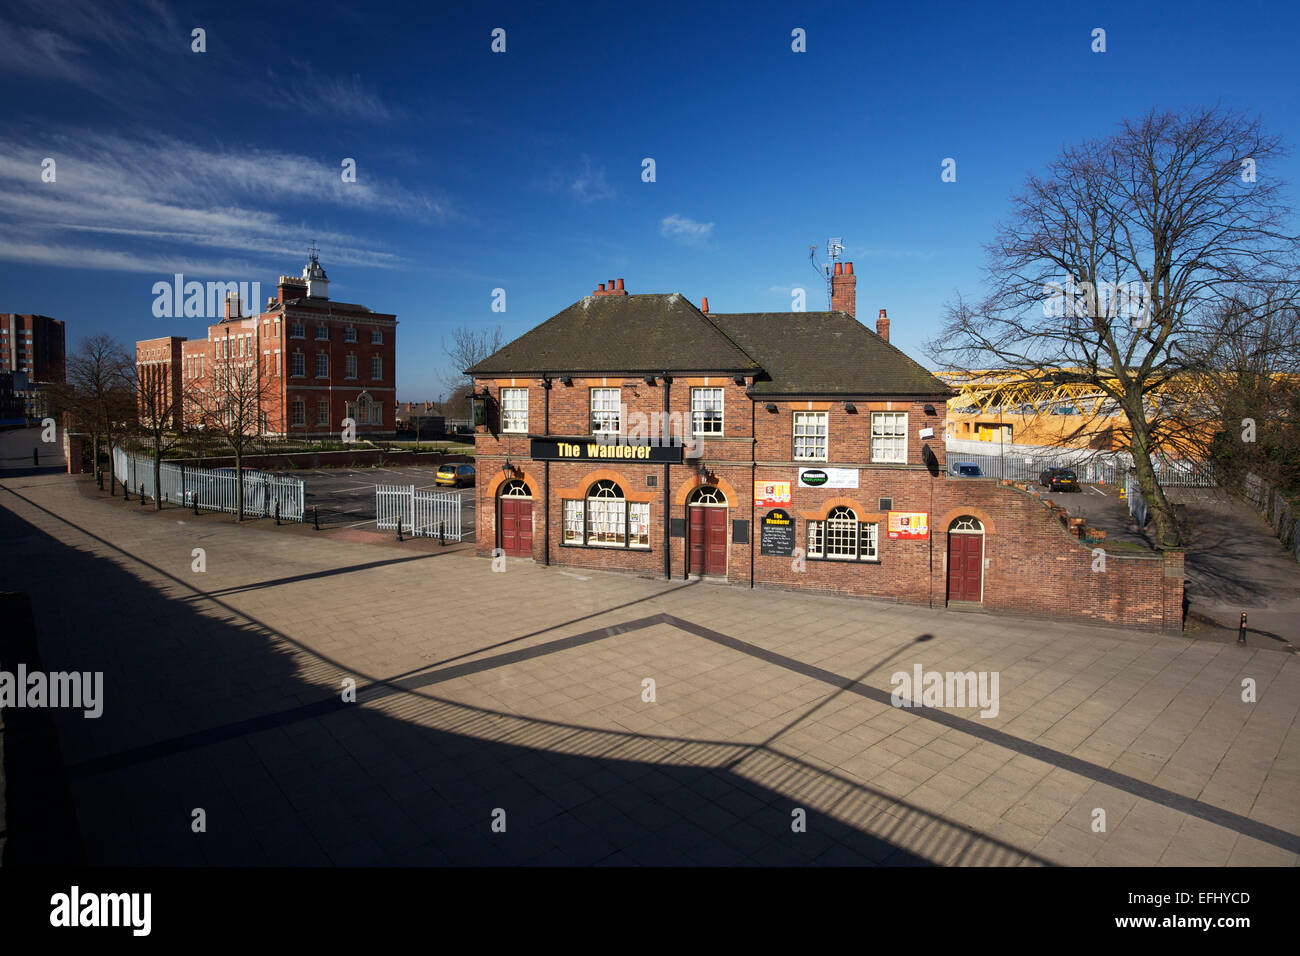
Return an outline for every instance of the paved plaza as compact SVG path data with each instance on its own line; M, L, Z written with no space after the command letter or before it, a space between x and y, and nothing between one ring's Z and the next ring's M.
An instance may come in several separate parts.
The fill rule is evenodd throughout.
M304 527L238 526L228 516L148 511L99 494L85 479L36 474L0 480L1 589L30 593L45 670L103 671L106 703L99 720L61 709L54 716L88 862L96 864L539 864L1295 865L1300 858L1300 660L1271 640L1252 647L1072 624L741 587L568 571L511 560L502 573L468 549L423 541L362 543ZM997 673L1000 693L995 717L969 706L893 707L891 675L922 670ZM341 699L345 680L356 680L356 702ZM1243 680L1254 681L1256 701L1242 702ZM192 831L195 810L203 810L207 832ZM206 571L194 571L194 549L203 549Z

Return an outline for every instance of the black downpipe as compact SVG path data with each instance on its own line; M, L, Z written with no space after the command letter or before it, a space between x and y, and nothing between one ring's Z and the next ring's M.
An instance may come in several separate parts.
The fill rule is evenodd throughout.
M751 398L751 480L750 484L751 498L751 517L749 541L750 559L750 583L751 589L755 588L755 579L754 538L759 532L756 522L756 502L754 496L754 491L756 487L756 404Z
M550 544L549 531L550 491L550 461L546 460L544 465L544 566L549 566L549 548ZM549 398L552 380L548 377L543 377L544 395L544 434L550 436L549 417Z
M663 527L664 571L666 580L671 580L671 562L670 529L671 520L670 497L670 465L666 461L663 466ZM663 398L664 426L666 430L670 407L669 400L670 384L670 377L666 371L662 375L664 394Z

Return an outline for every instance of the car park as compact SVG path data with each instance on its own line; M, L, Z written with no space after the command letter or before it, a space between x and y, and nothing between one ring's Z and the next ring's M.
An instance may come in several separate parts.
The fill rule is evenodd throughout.
M475 469L472 464L462 463L445 463L437 468L435 475L435 485L447 485L455 487L471 487L475 485Z
M1051 467L1040 473L1039 482L1047 491L1072 491L1077 492L1081 490L1076 474L1073 469L1064 467Z

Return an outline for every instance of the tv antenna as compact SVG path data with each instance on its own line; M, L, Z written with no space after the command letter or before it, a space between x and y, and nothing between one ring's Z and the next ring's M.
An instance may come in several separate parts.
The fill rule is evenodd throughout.
M818 246L814 245L810 246L810 262L815 270L823 277L826 284L826 291L829 311L832 303L832 280L834 265L839 261L844 249L842 238L838 237L828 238L826 246L828 261L820 266L814 261Z

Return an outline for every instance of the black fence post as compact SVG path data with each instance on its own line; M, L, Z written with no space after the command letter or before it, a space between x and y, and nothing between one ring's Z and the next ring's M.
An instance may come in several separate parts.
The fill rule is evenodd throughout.
M313 507L313 524L314 530L319 531L320 529L318 518L318 507Z
M275 522L276 526L280 526L280 504L278 500L276 500L275 505Z
M98 490L103 490L103 473L102 469L96 468Z
M439 521L439 540L440 546L446 546L445 529L445 521L441 519Z
M399 543L403 541L402 528L402 523L400 517L397 521L397 528L396 539Z
M1246 645L1246 636L1247 616L1246 612L1242 612L1241 614L1237 644L1242 646Z
M198 517L199 511L199 495L198 488L197 486L193 493L192 498L193 514Z
M142 481L139 485L139 497L142 507L146 507L147 503L145 499L144 487Z
M123 481L124 501L130 502L129 493L129 484Z

